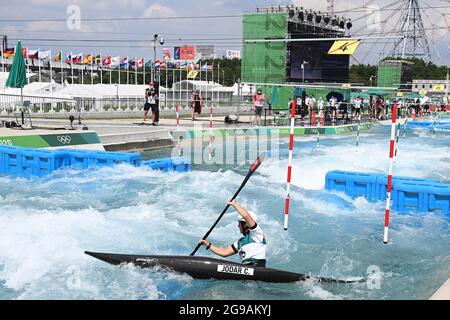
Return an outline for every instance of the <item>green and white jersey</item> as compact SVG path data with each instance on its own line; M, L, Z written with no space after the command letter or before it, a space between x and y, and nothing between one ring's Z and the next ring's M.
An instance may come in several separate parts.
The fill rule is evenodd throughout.
M257 260L266 260L266 242L263 231L256 223L244 236L231 245L236 254L238 252L243 264L255 262Z

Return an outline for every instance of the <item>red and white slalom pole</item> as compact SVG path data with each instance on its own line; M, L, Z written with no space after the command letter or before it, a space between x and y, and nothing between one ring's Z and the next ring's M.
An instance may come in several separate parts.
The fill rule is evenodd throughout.
M212 155L212 137L213 115L213 107L211 104L210 109L210 123L209 128L210 126L209 135L209 161L211 161Z
M291 183L292 165L293 152L294 138L295 115L296 107L296 99L294 99L291 106L292 109L291 112L290 135L289 150L288 168L287 173L287 186L285 206L284 229L285 230L289 229L288 228L288 220L290 200Z
M176 114L177 128L179 128L179 106L177 102L176 104Z
M393 105L392 115L391 138L390 143L389 160L388 179L387 184L386 207L385 217L384 236L384 243L386 244L388 241L389 221L391 205L392 178L393 165L394 161L394 154L396 134L397 107L397 103Z

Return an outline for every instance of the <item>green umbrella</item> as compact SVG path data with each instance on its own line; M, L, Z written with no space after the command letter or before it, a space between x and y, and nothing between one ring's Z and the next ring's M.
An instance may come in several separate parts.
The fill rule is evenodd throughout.
M23 87L27 84L26 71L26 67L24 58L22 52L22 48L21 43L22 42L18 41L15 51L14 59L9 74L8 78L5 85L6 87L15 88L21 88L21 103L23 107ZM23 110L22 112L22 124L24 124Z
M15 51L14 59L9 74L8 78L6 82L6 87L15 88L23 88L27 84L26 71L26 67L24 58L22 52L22 48L21 43L22 42L18 41Z

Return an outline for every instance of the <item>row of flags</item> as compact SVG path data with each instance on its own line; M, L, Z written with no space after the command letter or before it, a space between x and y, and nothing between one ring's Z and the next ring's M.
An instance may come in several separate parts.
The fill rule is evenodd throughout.
M175 63L156 60L154 64L150 61L145 62L144 58L138 59L130 59L127 57L113 56L102 57L100 54L95 56L91 54L83 55L83 53L76 54L68 53L63 62L69 63L91 65L98 65L123 68L133 68L137 69L145 67L149 68L153 67L163 69L184 69L190 71L208 71L213 69L212 65L189 62L179 62ZM62 51L58 52L55 56L51 57L51 51L43 51L39 49L35 50L30 50L23 47L22 52L24 58L39 60L51 60L57 62L63 61ZM15 54L15 48L12 48L3 50L3 54L0 50L0 56L7 58L13 58Z

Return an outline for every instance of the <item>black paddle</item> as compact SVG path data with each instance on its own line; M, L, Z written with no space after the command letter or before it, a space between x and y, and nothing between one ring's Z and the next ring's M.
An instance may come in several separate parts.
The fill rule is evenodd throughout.
M241 185L230 201L230 202L234 200L238 195L252 175L257 169L265 158L265 153L262 153L254 162L250 168L248 173ZM223 210L222 212L213 225L209 230L203 237L202 240L206 240L207 238L215 227L226 212L230 206L228 203L227 205ZM199 242L192 253L189 255L193 256L197 252L201 245L201 243Z

